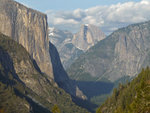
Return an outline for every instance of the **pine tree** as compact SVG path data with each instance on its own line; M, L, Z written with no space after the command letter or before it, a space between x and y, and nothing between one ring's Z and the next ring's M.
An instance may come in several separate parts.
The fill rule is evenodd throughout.
M61 112L58 106L56 105L54 105L52 109L52 113L61 113Z

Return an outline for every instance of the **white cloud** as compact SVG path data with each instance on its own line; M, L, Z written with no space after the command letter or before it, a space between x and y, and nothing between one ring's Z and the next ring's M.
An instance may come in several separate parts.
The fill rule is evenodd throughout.
M74 24L78 24L78 21L76 21L73 19L68 19L66 20L62 18L57 18L52 22L55 22L53 23L57 25L58 24L63 24L61 23L66 24L70 24L70 23Z
M81 24L93 24L99 26L105 33L109 33L118 28L121 27L125 26L129 24L141 22L145 21L150 20L150 0L142 0L139 2L133 2L119 3L114 5L106 6L98 6L83 10L84 9L78 9L71 11L47 11L49 24L52 26L58 26L62 28L62 26L65 26L64 29L67 29L67 25L69 29L70 30L74 30L80 27Z
M149 5L150 0L142 0L141 3L142 4Z

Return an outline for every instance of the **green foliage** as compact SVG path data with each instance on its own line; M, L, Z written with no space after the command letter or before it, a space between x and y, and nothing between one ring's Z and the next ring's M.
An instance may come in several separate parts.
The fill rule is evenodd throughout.
M56 105L54 105L52 109L52 113L61 113L61 112L58 106Z
M25 100L16 95L14 91L14 88L10 86L8 86L0 82L0 107L1 105L0 113L14 113L18 112L25 113L29 112L27 107L24 105L29 105L29 103Z
M102 105L103 103L104 102L105 102L109 95L110 97L110 94L103 94L101 95L92 97L90 100L91 102L97 105Z
M4 109L2 108L0 108L0 113L4 113Z
M137 85L136 93L137 91L136 96L133 101L130 105L130 111L133 112L135 112L139 113L137 112L146 113L150 112L150 85L148 80L146 83L144 79L142 79L139 85L138 87Z
M102 113L100 108L99 107L96 111L96 113Z
M80 107L73 103L70 95L68 94L63 90L55 86L56 85L52 82L54 81L49 82L46 75L39 73L37 69L34 67L33 62L29 54L24 48L24 47L19 44L10 38L2 34L0 34L0 108L4 109L4 112L9 113L28 113L31 108L31 112L40 113L50 113L50 108L51 110L54 105L54 103L58 105L61 110L62 113L83 113L87 112L87 110ZM39 88L39 90L39 94L35 93L35 92L27 87L26 88L26 84L21 81L19 77L24 77L22 76L27 75L34 80L35 84L37 81L37 88ZM22 61L27 62L28 62L29 67L25 67L27 68L24 74L22 71L23 69L24 71L24 67L21 65L17 67L13 64L21 64ZM16 70L21 70L18 74ZM26 77L22 78L26 80ZM43 88L43 90L40 89L41 88Z
M136 78L132 80L132 82L125 85L120 84L118 89L115 88L111 97L107 99L107 100L100 108L103 113L107 112L112 113L149 113L150 111L150 69L148 66L147 68L142 70L140 74Z

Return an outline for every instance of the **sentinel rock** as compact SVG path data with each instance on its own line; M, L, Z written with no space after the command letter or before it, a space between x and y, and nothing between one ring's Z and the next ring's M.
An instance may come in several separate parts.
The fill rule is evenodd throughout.
M42 71L48 75L49 75L49 78L53 78L51 60L50 61L49 48L48 29L47 21L47 17L46 15L34 10L27 8L24 6L14 1L10 0L0 0L0 32L1 32L6 35L11 37L16 41L23 45L30 54L31 55L33 59L35 59L38 65Z

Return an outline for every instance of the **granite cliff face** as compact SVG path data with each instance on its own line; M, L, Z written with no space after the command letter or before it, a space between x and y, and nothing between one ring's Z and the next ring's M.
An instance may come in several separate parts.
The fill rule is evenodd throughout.
M79 32L75 34L72 33L68 31L63 31L53 28L49 28L49 32L50 42L54 44L58 50L60 57L62 63L64 67L65 68L67 69L82 53L86 52L89 48L93 46L99 41L105 38L105 34L97 27L93 25L82 25Z
M76 61L71 67L68 71L68 73L73 79L80 80L84 80L85 78L89 80L108 80L113 82L121 78L130 77L134 77L141 69L142 68L148 65L150 65L150 58L149 60L150 52L150 45L149 47L150 39L150 21L147 22L133 25L117 30L105 39L101 41L93 47L90 49L83 55L78 59Z
M30 112L39 113L50 113L53 106L56 104L58 105L62 112L71 113L73 113L73 111L80 113L86 112L86 110L81 108L73 103L70 95L68 94L63 90L59 88L58 87L54 81L49 81L46 75L40 72L40 71L35 61L31 58L29 54L22 45L19 44L10 38L2 34L0 34L0 79L0 84L4 85L5 86L6 85L7 87L1 89L0 92L0 96L1 95L5 92L7 93L6 94L0 97L0 99L2 102L0 107L4 108L4 110L8 109L9 111L7 112L21 112L21 108L26 113ZM8 91L13 94L7 98L8 93L3 89L5 89L8 88ZM13 109L9 109L7 105L12 105L13 106L9 106ZM12 97L12 100L10 100L10 97ZM8 103L6 106L5 103L6 102ZM18 104L15 103L17 100ZM15 99L15 95L17 96ZM16 109L16 111L12 110ZM13 97L14 94L14 99Z
M36 61L40 68L42 72L46 73L51 78L53 78L53 74L51 62L49 54L49 44L47 24L47 17L46 15L34 10L27 8L24 6L12 0L0 0L0 32L1 32L6 35L11 37L16 41L23 45L30 54Z
M52 63L53 62L50 55L52 54L52 56L57 58L57 60L59 56L56 55L59 55L54 53L50 53L51 48L49 48L48 28L47 22L47 18L46 15L32 9L30 9L12 0L0 0L0 32L1 32L6 35L12 37L12 39L16 41L20 44L26 49L37 64L41 72L46 74L47 78L51 81L56 80L61 81L61 85L66 87L61 87L67 92L74 96L77 96L76 90L73 90L74 83L71 82L67 74L62 74L60 70L64 70L62 66L53 66ZM29 81L25 84L31 86L35 83L31 80L26 79L31 77L23 75L25 77L21 79ZM61 65L61 63L58 59L58 61L55 61L55 64ZM17 66L16 70L20 68L19 67L23 62L21 64L17 64ZM53 69L58 72L54 74ZM23 68L28 68L27 65ZM68 82L69 80L69 83L66 82L66 78ZM36 89L33 88L35 91ZM54 68L57 67L59 68ZM58 76L59 73L59 78ZM38 88L37 91L38 93Z
M96 26L88 24L84 24L86 25L82 25L79 32L74 35L73 40L74 41L72 41L75 46L81 50L86 51L91 47L93 46L99 41L105 38L105 34Z

